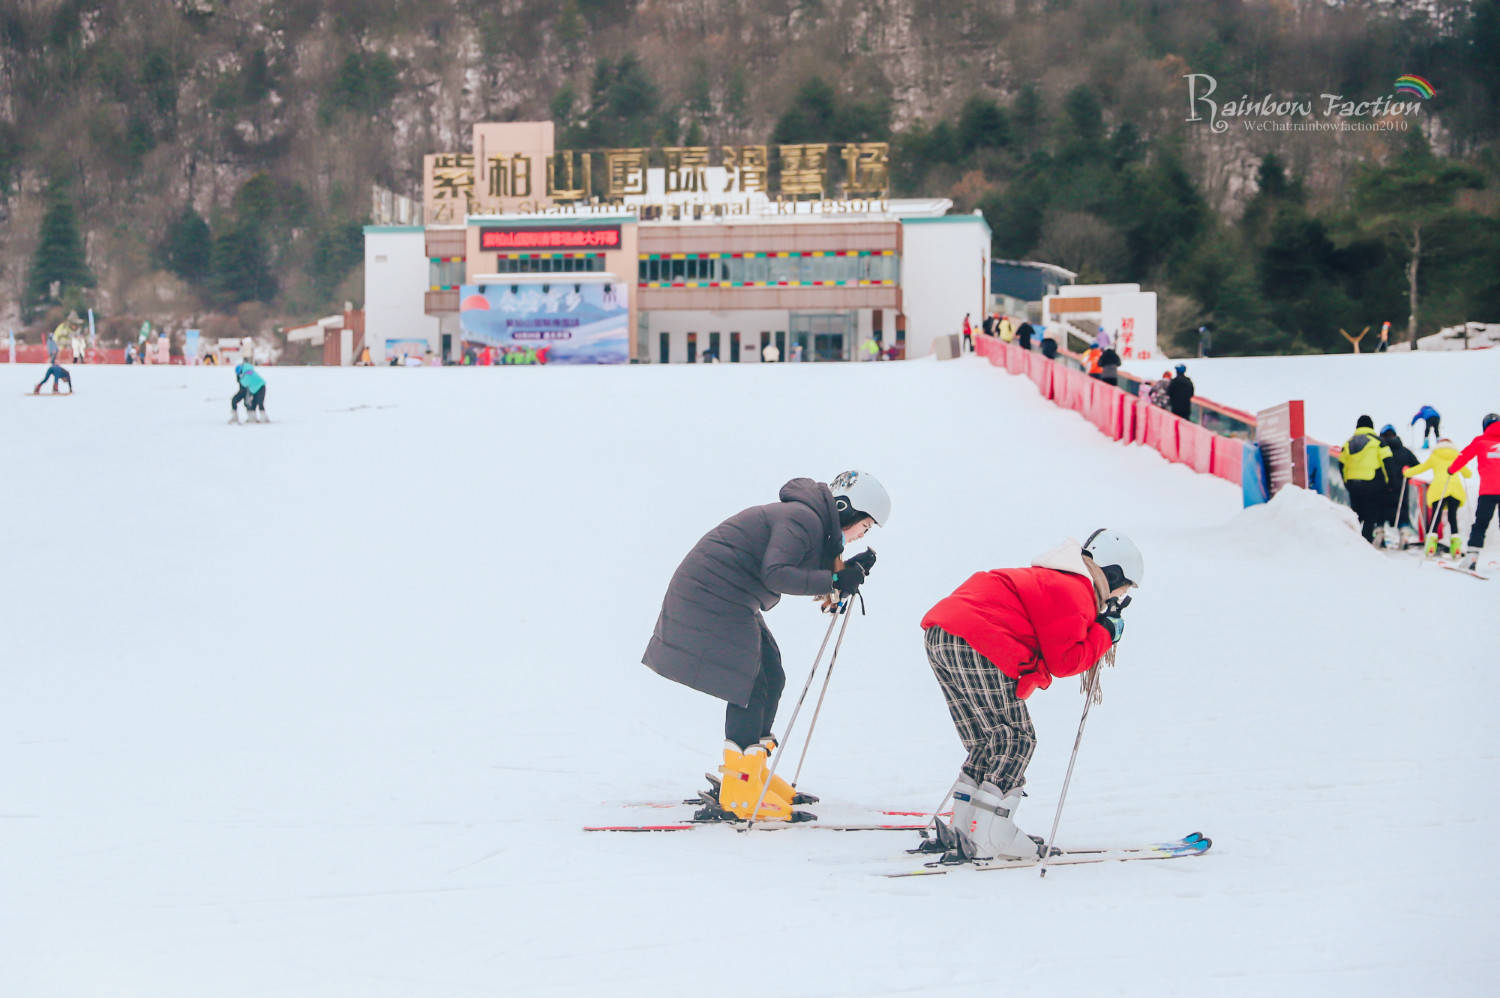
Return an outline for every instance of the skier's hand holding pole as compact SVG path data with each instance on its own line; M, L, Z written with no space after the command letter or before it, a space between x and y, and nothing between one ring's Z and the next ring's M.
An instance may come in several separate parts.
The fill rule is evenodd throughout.
M1117 644L1122 637L1124 628L1122 613L1132 600L1128 595L1120 599L1112 597L1106 602L1105 608L1096 616L1096 621L1111 633L1112 644Z

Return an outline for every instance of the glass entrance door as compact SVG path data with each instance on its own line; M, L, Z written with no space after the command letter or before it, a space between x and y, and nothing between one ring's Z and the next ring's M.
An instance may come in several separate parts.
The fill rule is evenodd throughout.
M810 345L811 349L805 349L804 359L811 361L849 361L858 329L857 311L826 313L794 312L789 315L792 341Z

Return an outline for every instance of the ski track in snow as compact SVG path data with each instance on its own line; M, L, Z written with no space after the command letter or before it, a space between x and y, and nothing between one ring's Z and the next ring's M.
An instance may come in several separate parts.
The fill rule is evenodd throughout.
M4 400L4 572L0 577L0 994L22 998L221 998L766 995L1480 996L1494 993L1500 882L1490 846L1500 771L1493 733L1500 582L1482 583L1367 549L1341 509L1304 493L1241 512L1239 488L1105 439L1080 417L1040 401L1030 383L971 359L949 363L464 370L267 368L270 429L225 426L228 371L77 366L68 404ZM894 495L892 523L870 535L881 559L867 586L868 615L852 620L801 781L833 813L862 805L926 811L952 779L962 755L922 652L919 618L973 570L1022 564L1057 540L1108 522L1134 535L1148 568L1087 729L1058 839L1065 844L1130 844L1203 831L1214 850L1191 860L894 880L876 874L914 866L905 833L585 834L582 825L632 822L647 812L607 802L686 797L718 761L723 705L658 678L638 664L671 571L699 535L797 475L827 479L847 466L873 470ZM1361 411L1401 426L1424 400L1438 405L1456 442L1499 404L1500 350L1490 354L1188 361L1200 393L1248 409L1301 394L1315 435L1340 440ZM1031 698L1039 739L1020 825L1047 833L1082 705L1075 678ZM806 599L790 597L768 615L788 667L783 728L827 622ZM42 369L20 366L0 375L33 385ZM836 424L843 402L860 414L853 432Z

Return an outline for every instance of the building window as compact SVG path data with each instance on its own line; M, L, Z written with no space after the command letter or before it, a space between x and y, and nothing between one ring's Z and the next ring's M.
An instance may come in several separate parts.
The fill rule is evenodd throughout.
M720 348L721 333L712 331L709 335L709 351L714 359L721 359Z
M558 254L549 256L529 254L525 255L498 255L496 265L496 273L555 273L600 272L604 270L604 254Z
M670 334L664 331L659 334L659 363L666 364L670 362Z
M429 290L444 290L455 289L465 283L466 273L466 264L464 259L434 259L429 261Z
M697 362L698 357L697 344L698 336L696 332L689 332L686 334L687 340L687 363L691 364Z
M739 331L730 332L730 353L729 360L732 364L740 362L741 335Z

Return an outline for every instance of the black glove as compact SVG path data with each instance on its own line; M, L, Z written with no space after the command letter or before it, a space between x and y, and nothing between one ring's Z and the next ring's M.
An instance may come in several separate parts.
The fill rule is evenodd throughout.
M1131 597L1127 595L1122 599L1110 598L1106 603L1105 609L1096 617L1096 621L1110 632L1113 644L1117 644L1122 637L1124 628L1122 615L1123 611L1131 602Z
M862 564L852 561L846 563L844 569L834 574L834 585L841 599L849 597L858 591L866 577L866 570Z
M846 560L845 565L858 564L863 570L866 577L869 575L876 560L876 552L872 549L868 549L855 556Z

